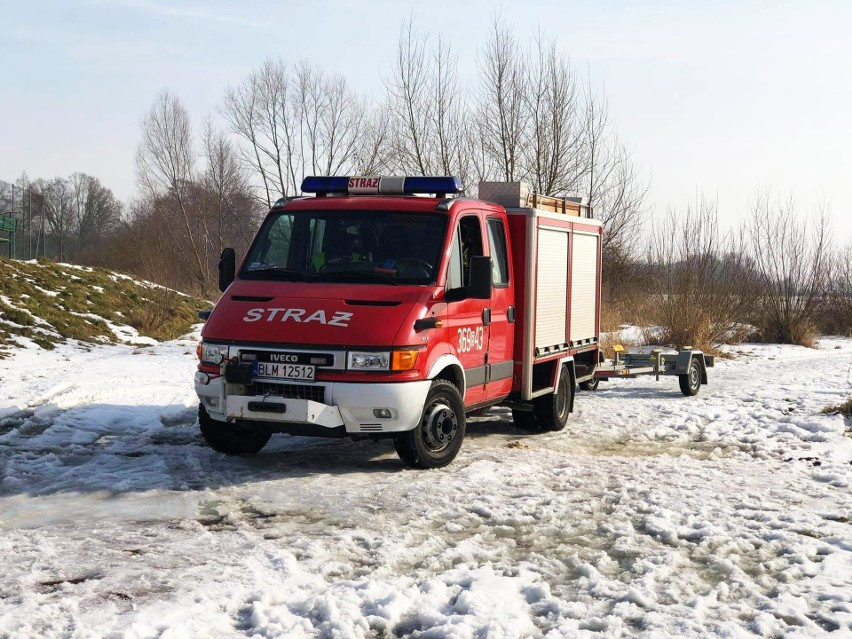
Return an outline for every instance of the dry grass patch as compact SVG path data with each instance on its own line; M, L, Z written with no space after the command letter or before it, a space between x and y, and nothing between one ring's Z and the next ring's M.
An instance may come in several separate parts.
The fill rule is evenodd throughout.
M832 407L828 407L823 408L822 413L825 414L832 414L839 413L846 417L852 417L852 396L844 402L836 406Z

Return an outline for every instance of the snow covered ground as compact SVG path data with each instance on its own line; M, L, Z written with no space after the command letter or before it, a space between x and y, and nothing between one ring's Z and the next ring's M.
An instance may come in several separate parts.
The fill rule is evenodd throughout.
M746 345L710 372L710 383L695 399L682 396L674 379L655 382L650 378L603 384L597 393L580 393L568 428L559 434L529 435L515 427L503 409L474 420L457 462L439 472L404 469L389 444L277 437L256 458L225 458L204 446L197 431L192 381L195 342L189 339L150 347L64 345L51 352L27 348L0 364L0 637L477 637L852 637L852 442L842 416L820 414L822 408L842 402L852 389L852 340L826 339L819 349Z

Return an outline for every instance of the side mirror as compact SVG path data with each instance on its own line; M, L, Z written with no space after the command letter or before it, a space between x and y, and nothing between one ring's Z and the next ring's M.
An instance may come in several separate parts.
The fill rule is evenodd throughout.
M233 281L235 277L235 252L233 248L226 248L222 251L218 265L219 277L219 288L223 293Z
M469 285L451 289L446 291L445 298L446 302L454 302L469 299L490 299L492 295L493 284L492 283L492 258L487 256L471 256L470 263Z
M468 287L467 297L473 299L491 299L493 286L492 281L492 258L489 256L474 256L470 258L470 283Z

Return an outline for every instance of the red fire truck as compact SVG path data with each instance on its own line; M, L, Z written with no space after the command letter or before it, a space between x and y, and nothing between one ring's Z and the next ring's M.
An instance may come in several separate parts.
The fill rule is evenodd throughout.
M316 196L280 199L271 209L237 271L234 251L226 248L220 260L220 288L225 292L204 325L194 386L200 399L199 420L203 437L215 450L230 454L257 453L275 432L311 436L392 438L401 460L420 469L444 466L454 459L465 435L466 416L496 405L510 405L515 422L528 430L563 430L573 408L575 384L594 385L599 349L601 225L578 198L550 198L531 193L523 183L481 183L478 200L455 196L463 189L457 177L307 177L301 190Z

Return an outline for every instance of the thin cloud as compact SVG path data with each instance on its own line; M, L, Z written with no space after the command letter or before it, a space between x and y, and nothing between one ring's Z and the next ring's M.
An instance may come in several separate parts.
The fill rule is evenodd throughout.
M272 25L249 19L239 16L222 13L212 12L206 9L189 6L171 6L162 4L149 0L111 0L100 3L112 6L120 5L129 8L145 11L152 14L169 17L199 19L224 24L235 25L268 32L273 30Z

